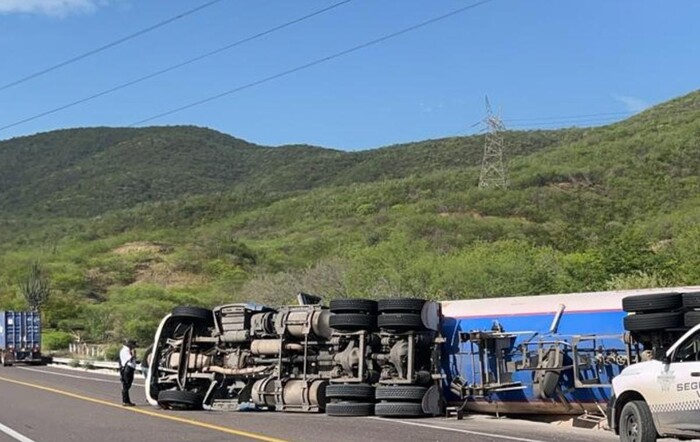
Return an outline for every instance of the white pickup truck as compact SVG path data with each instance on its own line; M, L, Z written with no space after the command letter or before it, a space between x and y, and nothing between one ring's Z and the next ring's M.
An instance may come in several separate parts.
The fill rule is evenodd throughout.
M674 437L682 439L700 438L700 323L677 340L659 360L651 360L631 365L612 380L614 395L610 402L608 416L610 428L625 442L654 442L659 437Z

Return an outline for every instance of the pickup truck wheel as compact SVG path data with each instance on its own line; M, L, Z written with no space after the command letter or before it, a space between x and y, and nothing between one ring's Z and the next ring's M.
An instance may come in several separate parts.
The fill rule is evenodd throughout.
M659 330L675 328L683 326L683 313L679 312L663 312L659 313L651 313L628 315L623 320L625 329L629 331L642 331Z
M656 294L629 296L622 299L622 304L624 312L657 312L673 310L681 306L683 302L682 295L678 293L660 293Z
M657 433L653 423L653 418L649 409L644 401L629 401L623 408L620 417L619 427L620 439L623 442L655 442L657 439Z

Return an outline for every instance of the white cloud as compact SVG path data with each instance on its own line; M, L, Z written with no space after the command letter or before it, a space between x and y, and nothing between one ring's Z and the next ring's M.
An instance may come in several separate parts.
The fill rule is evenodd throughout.
M22 13L39 14L62 17L70 14L92 12L98 7L96 6L104 1L92 0L0 0L0 14Z
M643 100L637 97L616 95L613 95L613 98L617 101L623 104L628 111L633 112L640 112L650 107L650 104Z

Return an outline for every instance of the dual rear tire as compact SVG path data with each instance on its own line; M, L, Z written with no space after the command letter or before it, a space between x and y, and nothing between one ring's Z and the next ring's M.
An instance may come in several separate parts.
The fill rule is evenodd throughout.
M368 384L331 384L326 387L326 397L330 402L326 404L325 410L327 415L339 417L369 416L374 413L375 392L375 388Z
M378 301L378 309L379 315L377 319L377 324L379 328L383 330L400 332L411 330L421 331L425 329L421 315L422 309L426 302L424 299L412 298L389 298Z
M363 330L372 331L376 329L377 323L377 302L372 300L362 299L336 299L331 301L329 306L332 314L329 320L330 327L341 332L351 332Z
M425 415L422 406L422 401L427 391L426 387L411 385L401 385L397 386L381 386L376 388L376 398L379 402L375 405L374 414L378 416L391 417L419 417Z
M409 385L405 386L384 386L374 387L368 384L330 384L326 390L326 396L330 401L326 406L326 414L330 416L346 417L357 416L367 416L374 415L388 417L419 417L424 415L421 402L427 391L427 387Z
M687 310L700 307L700 294L692 293L688 294L672 293L660 293L656 294L630 296L622 299L623 310L632 314L624 318L624 329L633 332L647 332L661 330L674 330L691 327L700 322L700 311Z

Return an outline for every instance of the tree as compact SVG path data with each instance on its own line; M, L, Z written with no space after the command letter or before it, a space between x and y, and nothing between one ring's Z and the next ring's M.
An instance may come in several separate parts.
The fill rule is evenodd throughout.
M51 293L51 289L50 280L45 276L41 264L37 261L33 261L28 275L20 281L20 289L30 309L34 311L39 311L42 305L44 305L48 299Z

